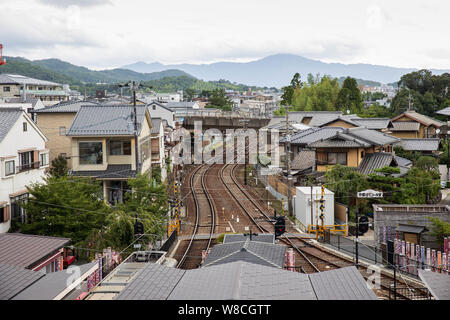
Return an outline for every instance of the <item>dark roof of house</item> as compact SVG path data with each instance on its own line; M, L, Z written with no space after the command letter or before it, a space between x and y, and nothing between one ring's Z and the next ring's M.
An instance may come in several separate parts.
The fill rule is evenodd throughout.
M418 131L420 127L420 123L416 122L404 121L395 121L397 122L392 122L393 125L391 129L389 130L394 131Z
M66 101L55 104L55 105L32 111L34 113L76 113L80 110L81 106L92 106L99 105L99 104L95 102L85 101Z
M360 173L366 175L374 173L374 170L382 168L387 166L391 166L392 163L396 167L398 164L394 156L390 153L379 152L377 153L370 153L365 155L360 164L358 169Z
M393 126L390 123L390 119L388 118L352 118L352 121L359 125L360 126L365 127L369 129L379 130L383 129L387 129L389 126Z
M245 236L242 234L225 234L224 238L223 243L239 242L246 241L249 237L250 236ZM252 236L252 240L250 241L256 241L274 244L275 242L275 236L272 234L258 234Z
M154 104L160 107L169 111L174 112L174 111L163 104L158 102L159 101L153 101L149 103L148 104L149 107L150 105ZM150 108L150 112L151 114L151 110Z
M450 276L446 274L430 271L432 270L423 270L419 269L418 272L420 278L436 300L450 300Z
M441 141L437 138L419 139L404 139L402 138L396 145L401 147L405 150L412 151L437 151L439 148L439 141Z
M219 245L215 245L207 256L202 267L210 267L208 266L238 261L242 261L274 267L282 268L285 262L286 246L256 241L250 241L250 239L246 239L245 241L228 243Z
M17 84L38 85L60 86L60 84L44 80L37 79L28 77L26 76L15 74L0 74L0 84Z
M419 234L423 232L428 231L428 229L424 226L409 225L403 224L399 224L399 226L394 230L397 231L402 232Z
M59 249L63 247L72 240L68 238L61 238L45 236L14 233L5 233L0 235L0 262L11 265L26 268L31 266L35 263Z
M291 165L291 169L296 170L305 170L315 166L316 159L316 155L315 151L309 150L303 150L295 156L293 160Z
M40 99L38 98L33 97L35 96L26 95L25 99L21 98L23 97L10 98L8 101L8 103L18 104L21 103L29 103L32 105L33 109L38 101L39 103Z
M21 115L23 111L21 108L0 108L0 142L4 139L12 127L14 125Z
M119 179L132 178L136 177L136 170L132 170L130 164L121 164L119 165L108 165L106 170L79 171L73 171L73 176L85 176L94 177L98 179L108 179L115 178Z
M408 159L402 157L396 156L394 156L395 159L400 167L408 167L412 165L412 161Z
M185 270L176 269L156 264L149 263L121 292L115 299L120 300L254 300L319 300L326 299L377 300L375 294L368 287L362 276L353 266L331 271L322 272L314 274L314 278L307 274L284 270L241 261L238 261L204 268ZM323 287L326 281L327 288Z
M289 112L289 120L295 122L300 123L307 118L311 118L310 122L304 124L314 127L319 127L327 123L329 123L337 119L342 116L342 112L338 111L306 111L302 112Z
M7 300L11 299L19 293L37 281L46 275L42 272L37 272L25 269L24 268L0 263L0 300Z
M74 119L71 126L68 131L67 136L87 136L120 135L134 135L134 109L132 105L119 105L103 105L81 106ZM136 108L137 112L138 134L140 133L142 127L142 123L145 117L144 115L147 107L142 105L137 105Z
M98 266L98 262L92 262L86 264L70 267L67 269L56 272L48 273L37 281L14 297L13 300L51 300L53 299L69 287L74 281L78 280L77 275L81 277L90 270L96 266Z

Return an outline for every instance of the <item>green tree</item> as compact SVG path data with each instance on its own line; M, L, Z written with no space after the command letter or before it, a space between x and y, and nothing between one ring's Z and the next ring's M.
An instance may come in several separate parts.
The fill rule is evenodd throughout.
M231 111L232 107L232 101L225 94L225 93L224 89L215 89L210 93L209 98L209 102L207 106L205 107L214 108L218 108L223 110L224 111Z
M442 246L444 242L444 238L450 236L450 223L443 221L436 217L428 217L428 219L432 222L431 233L436 239L438 243Z
M58 157L52 160L50 168L49 173L51 176L56 177L66 176L68 172L68 169L67 162L66 158L61 155L58 156Z
M294 93L294 91L299 89L302 87L302 83L300 79L301 77L299 73L295 73L290 83L290 85L282 88L283 93L281 97L281 105L286 106L290 105L292 104L292 100Z
M101 198L102 192L100 183L89 178L79 177L61 176L59 177L49 176L44 179L44 183L34 183L27 187L30 194L28 202L22 204L27 213L27 223L18 223L18 227L22 233L27 233L71 238L75 244L83 242L93 230L101 228L106 215L112 211Z
M358 172L355 168L344 166L337 164L332 169L327 171L325 175L325 186L329 189L335 193L335 198L340 200L338 201L345 204L349 204L349 200L358 192L367 189L368 183L366 177Z
M344 81L341 89L340 89L336 103L336 108L341 111L346 112L346 110L350 110L351 113L361 113L363 104L361 93L359 89L355 78L347 77Z
M188 101L192 101L195 97L196 96L196 92L195 90L191 88L187 88L185 91L187 98Z
M323 76L322 78L311 81L301 87L294 90L291 102L293 112L294 111L334 111L339 89L338 79L333 79L327 76Z

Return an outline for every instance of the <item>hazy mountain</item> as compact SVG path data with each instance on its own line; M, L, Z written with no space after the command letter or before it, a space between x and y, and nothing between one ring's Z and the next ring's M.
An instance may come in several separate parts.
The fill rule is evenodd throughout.
M32 77L64 83L84 82L93 83L111 83L130 80L145 81L155 80L167 77L191 76L183 71L173 69L165 68L161 71L149 73L141 73L126 69L118 69L95 71L85 67L77 66L67 62L57 59L48 59L31 61L23 58L7 57L7 64L0 68L0 72L7 73L17 73Z
M141 62L121 67L138 72L155 72L167 69L176 69L184 71L198 78L209 81L213 80L226 79L233 82L245 83L249 85L266 86L270 87L272 86L279 87L288 85L294 74L298 72L302 75L302 79L305 80L308 73L325 75L326 74L337 78L349 76L356 78L369 80L384 83L397 82L402 75L417 70L412 68L398 68L378 65L364 64L325 63L317 60L314 60L291 54L277 54L258 60L246 63L230 62L221 62L209 64L186 64L166 65L156 62L148 64ZM437 75L446 72L450 72L450 70L434 70L430 70Z

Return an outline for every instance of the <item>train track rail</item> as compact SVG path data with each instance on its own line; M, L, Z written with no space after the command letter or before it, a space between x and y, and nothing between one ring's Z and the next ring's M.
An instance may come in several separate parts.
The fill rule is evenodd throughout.
M205 165L201 165L193 171L190 177L190 190L194 201L195 209L195 221L194 228L187 246L182 257L177 264L177 268L189 268L194 267L197 263L193 261L198 259L195 255L191 256L189 255L193 250L195 237L198 233L200 226L200 200L198 194L199 193L197 188L195 188L195 179L196 175L200 172L202 168L205 168L201 174L200 181L202 193L205 195L208 205L211 219L211 223L209 231L209 238L206 242L206 246L203 245L206 251L210 248L212 241L212 237L214 233L215 225L215 218L216 214L212 200L210 195L206 187L205 181L205 177L208 171L212 167ZM195 248L197 252L201 248L196 248Z

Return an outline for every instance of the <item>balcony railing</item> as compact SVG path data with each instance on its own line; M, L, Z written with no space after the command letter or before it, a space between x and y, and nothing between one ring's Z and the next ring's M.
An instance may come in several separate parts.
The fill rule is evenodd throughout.
M34 169L38 169L40 166L40 161L36 161L38 162L34 162L26 164L25 164L18 166L16 166L16 172L18 173L31 170Z

